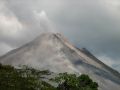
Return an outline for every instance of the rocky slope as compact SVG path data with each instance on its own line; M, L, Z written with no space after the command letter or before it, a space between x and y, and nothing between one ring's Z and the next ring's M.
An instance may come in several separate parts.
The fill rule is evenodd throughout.
M65 37L58 33L45 33L43 34L42 34L34 40L27 44L19 48L12 51L1 57L0 58L0 62L3 64L9 64L14 66L21 65L28 65L37 68L44 69L48 69L54 72L61 72L78 73L82 73L87 74L99 84L99 90L120 90L120 74L116 71L106 65L100 61L95 57L88 51L85 49L79 49L75 47L64 38Z

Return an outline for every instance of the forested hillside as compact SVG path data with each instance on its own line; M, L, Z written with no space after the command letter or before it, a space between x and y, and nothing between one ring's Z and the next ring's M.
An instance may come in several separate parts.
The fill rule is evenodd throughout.
M48 79L48 81L45 81L45 79L48 75L48 78L52 73L50 71L46 70L42 71L31 68L26 66L21 66L23 67L17 68L17 69L9 65L4 65L0 64L0 90L98 90L98 85L97 83L92 81L89 77L88 75L83 75L85 74L78 76L74 74L62 73L57 74L56 77ZM50 82L54 83L57 85L50 84Z

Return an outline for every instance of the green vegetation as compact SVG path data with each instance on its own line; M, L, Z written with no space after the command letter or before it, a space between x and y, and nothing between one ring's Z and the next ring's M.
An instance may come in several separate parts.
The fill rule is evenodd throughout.
M51 79L59 84L58 85L57 89L60 90L98 90L97 87L98 89L98 84L97 83L92 81L92 79L90 79L88 75L86 75L82 74L82 75L77 77L76 74L69 74L65 73L61 73L57 76L59 77L55 77L54 79Z
M17 69L9 65L4 65L0 64L0 90L98 90L97 87L98 89L98 85L97 83L92 81L89 77L90 76L86 75L77 76L74 74L61 73L59 74L54 78L50 79L50 83L52 81L52 82L57 83L58 86L56 87L53 86L45 80L47 75L48 76L52 74L47 70L42 71L27 67L28 66L24 66L21 68Z
M0 90L54 90L54 87L47 83L42 80L43 77L44 79L43 75L48 75L50 74L49 71L42 71L36 70L32 68L29 68L25 66L21 69L15 69L15 68L8 65L4 65L4 66L0 64Z

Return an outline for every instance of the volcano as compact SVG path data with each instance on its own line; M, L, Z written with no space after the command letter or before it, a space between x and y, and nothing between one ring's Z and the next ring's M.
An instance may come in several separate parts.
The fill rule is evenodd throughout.
M0 57L0 61L2 64L6 64L14 66L23 65L27 65L36 68L43 69L47 69L51 71L56 73L65 72L72 73L87 74L94 80L99 83L99 90L120 90L120 74L116 71L109 67L99 60L86 49L85 48L81 49L77 48L68 41L64 36L59 33L52 33L48 32L50 33L44 33L42 34L32 41L26 44L19 48L13 50L4 55L5 56Z

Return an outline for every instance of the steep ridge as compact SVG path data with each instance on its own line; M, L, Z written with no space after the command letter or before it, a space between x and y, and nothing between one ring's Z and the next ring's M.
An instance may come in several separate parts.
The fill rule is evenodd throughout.
M4 64L9 64L14 66L21 65L29 65L36 68L44 69L48 69L54 72L61 72L78 73L82 73L87 74L93 79L98 82L99 86L100 86L99 89L102 90L114 90L112 89L119 90L120 88L120 74L116 71L106 65L100 61L89 52L85 50L79 49L75 47L62 35L58 33L44 33L39 36L34 40L27 44L19 48L9 52L5 55L1 57L0 58L0 62Z

